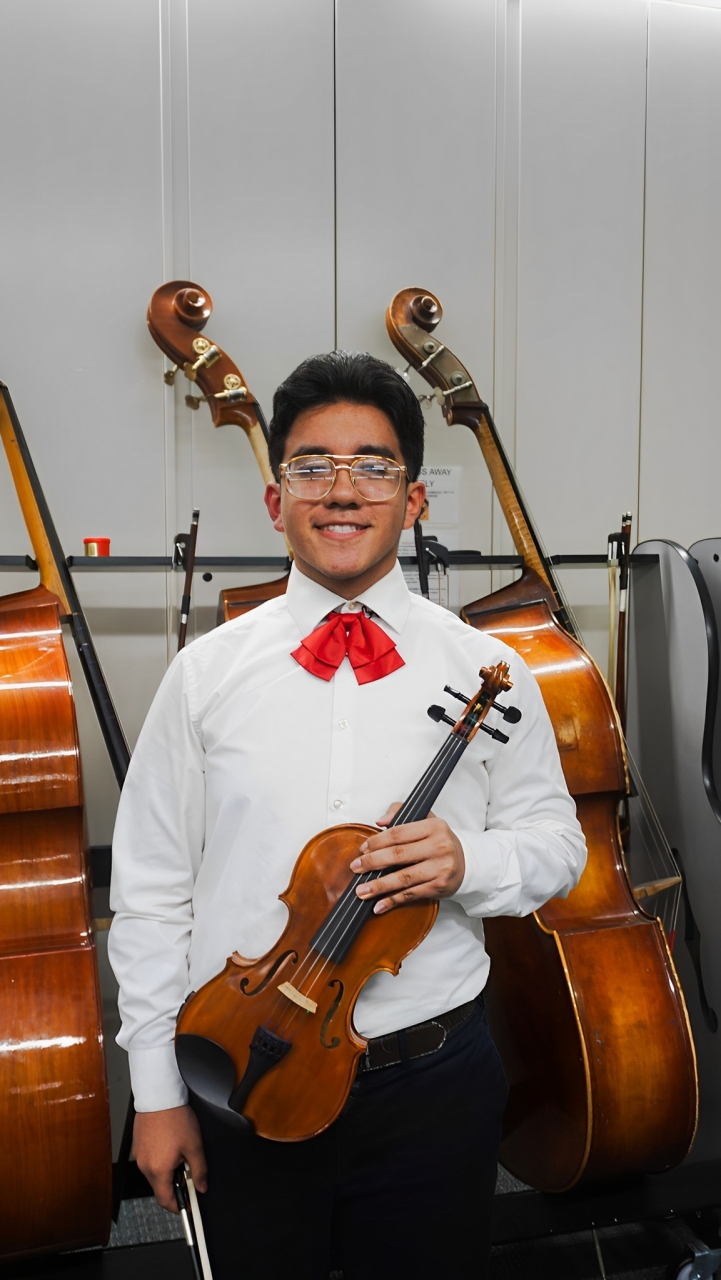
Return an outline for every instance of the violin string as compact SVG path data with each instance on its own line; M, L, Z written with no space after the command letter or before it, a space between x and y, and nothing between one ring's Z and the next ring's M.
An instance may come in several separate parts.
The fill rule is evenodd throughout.
M325 929L317 941L323 947L339 945L359 914L363 912L365 903L353 893L348 895L345 905L336 916L336 911L350 888L354 889L360 884L382 877L383 871L379 869L359 874L355 882L351 881L328 918ZM404 811L412 805L419 803L431 793L440 772L444 769L449 757L457 751L458 738L451 736L438 754L428 772L414 790L394 819L391 825L398 825ZM336 937L339 927L341 931L340 936ZM349 913L352 918L348 921Z
M318 940L318 944L332 949L340 945L361 914L368 910L368 900L360 900L354 892L358 885L381 877L381 871L369 871L358 875L351 881L338 900L326 922L325 931ZM416 786L394 819L392 825L399 825L398 820L404 811L432 792L440 773L454 753L461 754L467 742L457 734L450 734L426 773ZM301 967L295 975L295 984L299 989L301 982L307 987L303 994L309 995L329 966L334 963L333 958L313 949L305 958ZM288 1029L300 1010L299 1006L293 1005L275 1028L277 1034L282 1034L282 1028ZM269 1021L275 1016L278 1001L270 1016ZM345 904L337 911L344 898ZM304 968L310 961L310 969Z
M331 913L326 925L326 932L322 939L324 945L335 947L340 945L361 914L368 911L368 899L361 900L352 892L358 884L382 877L382 871L377 870L363 873L350 883L336 904L335 912L345 897L345 905L338 914ZM396 816L392 825L397 825L404 811L424 797L428 800L436 784L439 774L446 766L451 756L457 754L459 758L468 742L457 734L450 735L431 766ZM329 965L334 963L332 956L310 952L303 964L310 962L310 969L301 969L296 976L296 984L302 981L307 989L302 993L309 996ZM286 1010L287 1018L281 1020L280 1026L289 1027L299 1011L299 1006Z
M318 939L317 945L333 950L340 946L360 915L368 911L368 900L358 898L354 891L359 885L382 877L381 870L374 870L356 875L343 892L325 922L325 928ZM454 754L461 755L468 742L458 734L451 734L443 745L426 774L421 779L395 817L391 825L399 825L404 812L420 803L431 794L439 776ZM313 949L305 958L301 967L295 975L295 983L299 989L302 982L307 989L302 993L309 996L329 966L334 963L332 957ZM276 1029L276 1034L282 1034L282 1027L288 1028L301 1009L297 1005L287 1011L287 1018L281 1019Z
M360 900L354 892L358 885L381 877L382 871L371 871L360 875L344 890L326 922L326 931L318 941L324 945L339 946L362 913L368 909L368 899ZM467 736L452 732L443 745L429 768L396 815L390 825L398 825L405 820L404 814L425 799L428 804L439 775L455 753L459 759L468 744ZM334 959L314 950L305 957L294 978L298 988L311 982L303 993L308 997ZM283 1029L288 1030L300 1011L300 1007L292 1002L294 1007L285 1010L286 1016L281 1018L275 1029L276 1034L283 1034ZM265 1026L270 1024L281 1001L277 1001ZM345 904L338 913L338 908L345 898ZM457 759L452 765L448 775L456 765ZM334 937L340 928L340 937Z

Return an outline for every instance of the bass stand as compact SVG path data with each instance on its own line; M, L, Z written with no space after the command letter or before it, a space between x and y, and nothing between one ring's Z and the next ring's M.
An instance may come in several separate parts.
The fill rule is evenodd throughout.
M682 1258L673 1280L712 1280L721 1264L721 1246L712 1247L700 1238L687 1222L678 1217L663 1223L663 1233L680 1246L683 1252ZM713 1216L715 1220L707 1224L714 1235L719 1236L718 1210Z
M428 563L420 518L414 521L414 536L419 580L420 590L423 597L429 599L428 568Z
M450 555L448 549L440 543L435 535L423 536L420 518L414 522L414 536L420 588L422 594L426 599L430 599L429 582L429 575L431 568L435 567L439 582L437 604L441 604L440 578L443 573L444 579L450 566Z

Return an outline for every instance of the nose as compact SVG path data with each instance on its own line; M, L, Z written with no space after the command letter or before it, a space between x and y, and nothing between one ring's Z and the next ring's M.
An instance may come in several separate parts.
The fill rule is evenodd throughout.
M358 504L358 495L351 481L348 467L339 466L337 470L334 484L326 499L327 505L345 505Z

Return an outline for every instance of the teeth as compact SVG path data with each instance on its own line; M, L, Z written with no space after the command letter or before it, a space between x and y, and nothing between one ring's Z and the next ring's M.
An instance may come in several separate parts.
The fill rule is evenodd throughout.
M341 532L339 533L355 532L361 530L364 526L345 524L333 524L335 525L322 526L326 531Z

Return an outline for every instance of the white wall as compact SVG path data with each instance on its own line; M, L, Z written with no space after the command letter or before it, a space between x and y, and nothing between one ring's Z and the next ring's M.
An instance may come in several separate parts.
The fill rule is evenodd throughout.
M632 0L250 0L0 0L4 71L0 84L0 276L3 286L1 378L10 386L66 552L79 554L85 534L108 534L115 553L165 554L196 503L201 509L199 554L284 553L264 514L259 473L243 433L185 409L185 387L164 388L161 356L144 327L148 298L163 279L194 278L212 293L216 308L206 331L229 351L269 413L273 387L304 355L338 345L372 350L398 364L382 321L394 291L411 283L437 291L445 310L442 333L491 403L549 552L601 552L625 508L633 509L637 537L673 536L685 543L718 533L716 493L721 307L718 56L719 6ZM93 574L77 580L121 716L133 741L174 645L179 577ZM428 460L464 466L459 543L486 552L510 549L475 442L463 428L446 428L436 408L428 414ZM109 840L116 795L90 713L82 715L92 840ZM563 577L592 650L605 662L606 575L574 569ZM8 474L0 466L0 555L30 550ZM216 575L209 585L196 578L197 629L211 626L218 589L239 577ZM459 577L460 600L488 591L490 574ZM2 592L31 586L31 575L4 574Z

